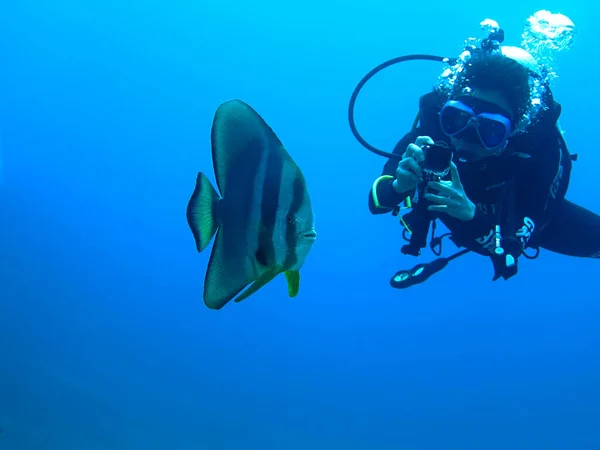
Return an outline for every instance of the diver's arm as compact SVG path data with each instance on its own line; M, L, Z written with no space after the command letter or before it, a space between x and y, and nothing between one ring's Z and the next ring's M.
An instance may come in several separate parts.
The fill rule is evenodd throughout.
M460 221L460 226L454 227L452 234L454 239L458 242L464 243L466 245L474 240L482 245L486 243L493 235L497 220L496 215L482 209L482 205L476 205L474 215L471 220L464 221ZM452 219L458 221L460 219Z
M399 160L397 159L389 158L385 165L381 174L374 182L369 192L368 199L369 210L373 214L382 214L390 212L408 196L412 193L411 192L399 193L394 189L393 184L394 179ZM404 136L395 146L392 153L395 155L402 155L410 143L413 143L419 134L417 131L411 131Z
M532 238L532 246L541 248L567 256L593 258L600 258L600 235L597 231L600 227L600 215L565 199L558 204L553 217L544 228Z
M523 211L530 210L536 203L545 205L543 215L530 214L535 227L531 235L531 243L534 248L540 247L566 256L600 258L600 215L563 198L568 188L570 173L570 163L565 160L565 156L548 159L546 152L544 161L550 161L545 170L531 171L536 174L545 173L545 183L530 183L530 189L528 199L523 205L529 207ZM535 187L546 186L543 190L535 191ZM538 200L534 202L536 195ZM558 155L559 151L553 154Z

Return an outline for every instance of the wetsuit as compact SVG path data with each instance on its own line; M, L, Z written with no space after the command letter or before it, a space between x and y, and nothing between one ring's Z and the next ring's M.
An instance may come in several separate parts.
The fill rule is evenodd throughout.
M517 248L512 250L517 259L527 247L542 248L569 256L590 257L600 257L600 216L564 199L569 182L572 158L568 152L556 123L560 114L560 105L553 101L552 106L525 135L514 137L503 154L489 157L477 163L465 162L456 153L453 158L466 194L476 206L475 217L470 221L463 221L439 212L433 216L441 221L452 234L451 239L457 245L491 257L496 271L495 279L502 277L506 279L513 275L505 271L494 255L496 226L499 225L504 235L512 235ZM442 132L438 117L443 101L435 91L420 98L420 124L404 136L394 148L393 153L401 156L409 145L419 136L429 136L435 141L443 141L450 145L450 139ZM399 194L393 189L392 184L399 160L390 158L384 166L382 173L369 192L369 209L374 214L389 213L408 197L413 197L414 191Z

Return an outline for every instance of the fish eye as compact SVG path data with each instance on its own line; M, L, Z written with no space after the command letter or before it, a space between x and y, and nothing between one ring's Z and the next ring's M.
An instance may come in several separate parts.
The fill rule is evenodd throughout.
M288 215L287 218L287 223L289 224L293 224L295 221L294 217L292 215Z

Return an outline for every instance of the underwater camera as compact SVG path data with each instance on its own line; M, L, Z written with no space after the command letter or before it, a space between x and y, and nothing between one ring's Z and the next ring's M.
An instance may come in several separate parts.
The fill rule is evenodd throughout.
M423 180L425 183L431 181L439 181L448 174L453 155L452 150L445 142L440 141L430 145L425 144L422 148L424 155L424 160L420 163L423 173Z
M415 256L420 255L422 248L426 247L426 242L431 223L433 216L428 209L430 203L425 197L429 182L433 181L440 182L449 172L453 154L452 149L442 140L431 145L425 144L422 148L424 155L424 159L420 164L423 173L422 180L417 186L415 198L412 211L404 215L403 220L407 226L411 231L411 236L408 244L404 245L401 250L403 254Z

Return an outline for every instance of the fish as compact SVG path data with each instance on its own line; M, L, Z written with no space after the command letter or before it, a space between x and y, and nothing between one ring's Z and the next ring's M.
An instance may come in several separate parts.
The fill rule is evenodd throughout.
M282 273L286 278L289 297L295 297L299 291L301 269L317 237L314 211L304 175L270 126L251 106L239 99L233 99L220 104L215 112L211 130L211 146L213 167L217 189L213 186L205 173L199 171L193 192L188 202L186 216L198 252L203 252L215 236L204 280L203 299L207 308L219 310L232 300L236 303L245 300Z

